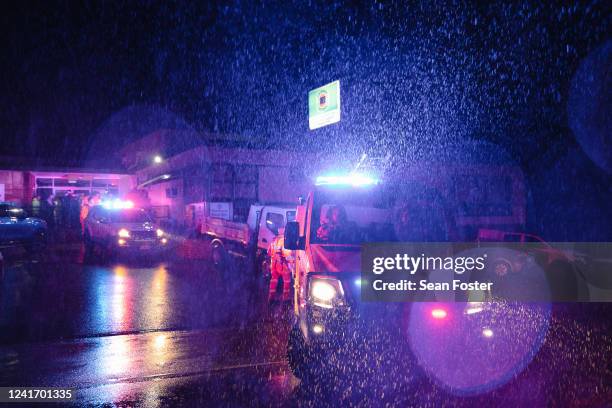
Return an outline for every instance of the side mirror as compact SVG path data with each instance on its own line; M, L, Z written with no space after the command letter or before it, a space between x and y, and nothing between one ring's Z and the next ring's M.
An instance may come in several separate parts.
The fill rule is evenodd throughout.
M284 248L291 250L295 250L304 249L303 243L299 235L299 223L295 221L287 222L284 233Z

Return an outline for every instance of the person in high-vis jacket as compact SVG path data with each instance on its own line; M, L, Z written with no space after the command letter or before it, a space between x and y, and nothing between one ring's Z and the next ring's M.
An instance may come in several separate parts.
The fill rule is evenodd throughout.
M271 302L275 300L276 290L279 279L282 279L283 289L281 301L286 302L290 300L291 296L291 269L290 264L292 261L292 251L288 250L284 248L284 229L280 228L278 236L270 243L268 250L268 254L271 260L271 277L269 291L268 301Z

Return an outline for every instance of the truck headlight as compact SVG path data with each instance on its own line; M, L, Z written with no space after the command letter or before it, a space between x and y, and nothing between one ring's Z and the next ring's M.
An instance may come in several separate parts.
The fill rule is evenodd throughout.
M161 229L157 229L156 232L157 237L160 238L165 234L163 230Z
M118 231L118 236L121 238L128 238L130 237L130 233L127 229L123 228Z
M340 306L344 304L344 294L341 282L337 278L318 276L311 278L309 288L310 300L314 305L325 308L331 308L335 306Z

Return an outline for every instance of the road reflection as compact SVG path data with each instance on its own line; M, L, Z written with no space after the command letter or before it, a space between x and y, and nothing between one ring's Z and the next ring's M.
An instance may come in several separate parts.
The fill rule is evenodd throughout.
M167 287L168 273L165 265L160 265L153 270L151 282L143 300L145 302L144 309L144 317L149 323L149 327L162 327L167 323L168 317L168 310L173 306L168 303L168 294Z
M92 326L89 331L97 333L108 333L131 332L142 330L153 330L166 328L171 315L173 305L168 286L168 273L166 265L162 264L151 268L135 268L122 265L116 265L109 268L93 268L88 271L90 275L89 283L90 291L93 295L89 300L90 307L85 317L91 319Z

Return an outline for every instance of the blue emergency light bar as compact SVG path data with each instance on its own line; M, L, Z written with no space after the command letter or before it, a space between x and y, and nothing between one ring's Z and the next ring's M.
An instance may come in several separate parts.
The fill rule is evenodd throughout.
M126 200L114 199L115 200L111 200L103 201L101 204L104 208L117 210L118 209L130 209L134 207L134 203L130 200Z
M356 186L354 187L372 185L378 184L379 180L371 177L359 174L348 174L350 175L338 176L318 176L316 180L316 185L337 185Z

